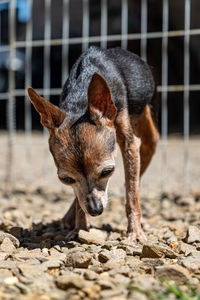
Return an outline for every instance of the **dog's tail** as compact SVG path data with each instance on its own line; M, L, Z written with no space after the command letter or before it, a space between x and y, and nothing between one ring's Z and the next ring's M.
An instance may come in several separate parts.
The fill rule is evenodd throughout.
M157 128L158 126L158 118L160 106L159 103L159 99L157 89L157 85L156 80L154 80L155 84L155 86L154 93L151 100L149 104L151 111L151 115L155 125L156 125Z

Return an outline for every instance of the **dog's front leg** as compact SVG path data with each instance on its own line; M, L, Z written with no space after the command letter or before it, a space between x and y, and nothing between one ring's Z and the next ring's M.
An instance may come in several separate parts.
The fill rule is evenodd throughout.
M125 174L126 188L126 213L128 220L128 229L127 227L128 238L134 241L139 241L143 243L146 239L145 235L141 227L141 212L139 203L138 199L139 191L140 167L140 155L139 151L140 147L140 143L139 139L135 136L131 130L126 136L124 135L120 137L119 143L121 150L123 158Z
M76 197L75 199L71 205L67 212L64 216L61 221L61 226L63 229L66 228L71 229L71 230L75 228L76 209Z
M89 223L87 214L84 212L80 206L78 199L76 197L76 211L75 224L75 228L78 232L80 229L88 231Z
M73 240L76 239L78 235L78 231L82 229L88 231L89 225L88 217L87 216L80 206L79 203L78 199L76 198L72 204L69 210L64 217L68 215L69 216L68 221L71 220L73 224L74 225L73 230L71 230L67 236L68 241L69 240ZM72 217L73 215L74 219L72 221Z

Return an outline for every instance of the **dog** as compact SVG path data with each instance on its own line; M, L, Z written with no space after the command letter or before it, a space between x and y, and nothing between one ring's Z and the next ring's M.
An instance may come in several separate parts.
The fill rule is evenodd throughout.
M36 93L32 88L28 88L28 93L30 100L40 115L42 124L49 132L49 148L55 161L58 177L62 183L72 186L76 198L62 220L62 225L71 229L72 240L80 229L88 230L89 226L88 215L95 216L100 215L106 206L108 199L107 193L109 180L115 169L115 161L118 143L122 154L125 172L126 192L126 213L128 221L127 233L130 240L144 243L146 238L141 225L141 212L138 199L140 178L148 166L155 151L159 136L151 110L155 88L153 76L149 66L138 56L121 48L103 49L96 47L91 47L80 56L73 66L62 90L59 108Z

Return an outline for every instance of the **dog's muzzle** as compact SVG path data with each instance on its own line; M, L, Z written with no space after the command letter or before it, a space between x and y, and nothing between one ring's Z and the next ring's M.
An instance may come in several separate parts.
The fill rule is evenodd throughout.
M102 203L94 196L95 195L89 194L86 199L87 201L87 207L88 213L92 216L96 216L100 215L103 211L103 207Z

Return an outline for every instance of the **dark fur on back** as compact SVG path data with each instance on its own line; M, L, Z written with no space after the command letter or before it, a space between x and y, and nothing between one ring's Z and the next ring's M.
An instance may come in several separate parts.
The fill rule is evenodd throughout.
M148 65L136 55L120 48L114 48L105 50L95 47L90 47L87 51L83 53L75 63L65 84L61 96L60 106L66 113L66 122L72 125L86 113L88 108L88 102L87 93L89 84L93 74L96 72L100 74L106 81L110 87L113 100L117 108L118 113L125 108L128 108L129 114L134 115L140 115L143 111L146 104L150 103L155 87L153 77L150 69Z

